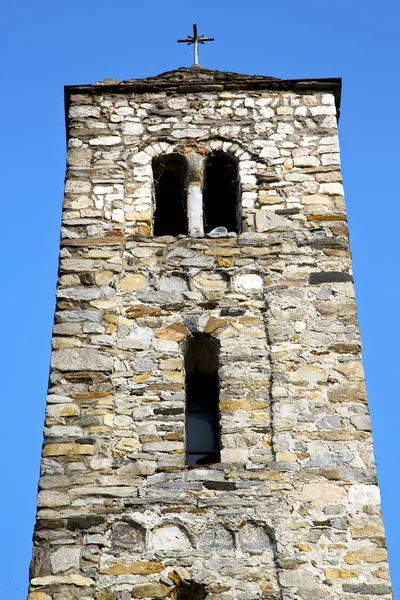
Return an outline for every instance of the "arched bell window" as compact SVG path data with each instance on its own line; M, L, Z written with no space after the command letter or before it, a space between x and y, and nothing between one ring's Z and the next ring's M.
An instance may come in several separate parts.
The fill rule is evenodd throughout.
M187 163L185 157L180 154L172 153L154 158L152 162L155 196L155 208L153 224L153 234L156 236L168 235L175 236L182 234L187 235L187 216L186 211L187 199L186 195L187 183Z
M219 385L218 366L219 344L218 340L206 334L195 334L187 340L185 356L186 384L186 452L188 465L216 463L220 461L219 401Z
M226 227L229 232L241 233L241 206L238 161L234 156L224 152L215 152L207 157L205 171L205 181L203 193L204 227L204 232L209 233L216 227Z

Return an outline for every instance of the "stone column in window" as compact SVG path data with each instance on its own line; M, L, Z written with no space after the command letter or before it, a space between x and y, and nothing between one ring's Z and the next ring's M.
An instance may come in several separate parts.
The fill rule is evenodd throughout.
M187 201L188 232L190 237L201 237L204 235L203 212L203 202L202 193L204 177L204 156L193 152L187 156L188 164L188 178Z

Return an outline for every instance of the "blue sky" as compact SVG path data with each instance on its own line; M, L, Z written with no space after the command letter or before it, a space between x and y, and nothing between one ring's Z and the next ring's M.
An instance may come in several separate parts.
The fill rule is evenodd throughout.
M197 20L200 33L215 37L215 43L200 47L200 64L209 68L285 78L343 77L343 95L340 128L341 152L366 374L394 591L400 594L400 520L398 514L399 474L398 425L400 420L398 346L400 338L399 302L398 227L400 211L397 177L399 158L399 28L400 4L394 0L375 2L338 0L334 3L317 0L287 0L280 2L225 0L135 2L126 0L57 0L16 0L3 3L0 9L0 55L2 59L0 100L2 227L2 335L3 395L1 449L4 467L0 510L3 542L1 546L2 598L22 600L26 597L47 384L57 270L60 220L65 166L64 85L90 83L109 77L120 79L144 77L192 64L192 49L175 41L191 33L192 23Z

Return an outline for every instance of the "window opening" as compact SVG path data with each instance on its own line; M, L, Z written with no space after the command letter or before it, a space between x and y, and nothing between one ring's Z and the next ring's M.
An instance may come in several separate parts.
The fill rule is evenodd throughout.
M204 229L205 233L210 233L215 227L226 227L229 232L241 233L241 210L238 162L236 158L228 153L221 152L217 152L212 154L207 157L205 175L205 185L203 193L204 219Z
M176 600L203 600L206 598L207 594L204 584L201 584L191 580L187 581L182 581L179 586L178 592L176 596Z
M220 461L219 407L219 386L218 365L219 343L216 339L206 334L196 334L187 340L185 359L186 379L186 448L188 465L216 463Z
M156 236L169 235L176 236L182 234L187 235L186 198L186 187L187 166L186 159L180 154L173 153L168 155L162 155L153 159L152 163L155 193L155 208L153 228L153 234Z

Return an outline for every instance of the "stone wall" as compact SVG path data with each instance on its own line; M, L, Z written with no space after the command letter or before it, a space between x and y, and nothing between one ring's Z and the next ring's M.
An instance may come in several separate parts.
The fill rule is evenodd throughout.
M209 89L186 88L177 76L173 89L167 85L148 92L114 84L72 89L69 116L69 149L52 358L29 600L127 600L131 598L174 598L308 600L327 598L354 599L392 598L373 456L339 162L335 97L329 90L298 89L292 84L277 90L265 80L264 89L251 89L251 77L243 88L212 83L213 72L183 70L185 76L211 79ZM217 148L234 154L239 161L244 233L198 237L151 237L154 197L151 158L170 151L205 156ZM184 344L197 331L217 337L220 344L220 395L221 463L185 468Z

